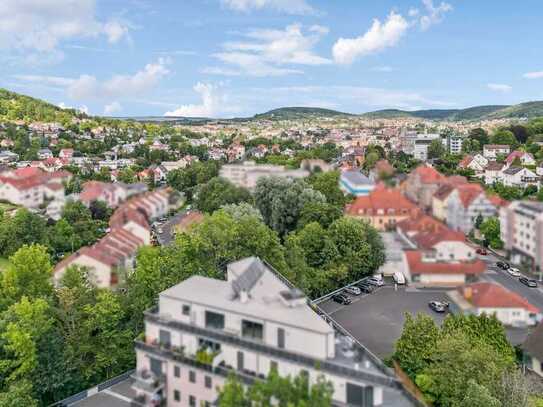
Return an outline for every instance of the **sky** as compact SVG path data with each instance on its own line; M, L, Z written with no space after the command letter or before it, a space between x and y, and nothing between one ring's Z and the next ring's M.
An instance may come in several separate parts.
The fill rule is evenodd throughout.
M0 0L0 87L43 99L62 107L73 107L93 115L130 116L245 117L283 106L305 106L329 108L352 113L359 113L386 108L413 110L427 108L461 108L485 104L510 104L543 99L543 8L540 0L508 1L504 0L110 0Z

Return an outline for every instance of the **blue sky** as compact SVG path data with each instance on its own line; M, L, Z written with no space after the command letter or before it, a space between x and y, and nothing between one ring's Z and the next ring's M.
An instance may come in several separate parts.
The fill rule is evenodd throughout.
M318 106L356 113L385 108L459 108L482 104L509 104L532 100L543 100L542 6L539 0L524 0L520 3L491 0L378 0L2 0L0 7L0 86L47 100L58 105L79 108L98 115L173 115L223 117L245 116L284 106Z

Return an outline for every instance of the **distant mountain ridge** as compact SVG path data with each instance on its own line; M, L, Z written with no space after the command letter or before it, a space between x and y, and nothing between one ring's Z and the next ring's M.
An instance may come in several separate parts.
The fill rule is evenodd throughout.
M350 116L355 116L355 115L330 109L311 107L281 107L264 113L253 115L253 119L289 120L302 119L306 119L312 116L325 117Z
M543 101L532 101L514 105L488 105L478 106L462 109L434 109L409 111L394 109L386 109L362 114L361 117L378 119L410 117L432 120L449 120L454 121L514 118L531 118L543 116Z

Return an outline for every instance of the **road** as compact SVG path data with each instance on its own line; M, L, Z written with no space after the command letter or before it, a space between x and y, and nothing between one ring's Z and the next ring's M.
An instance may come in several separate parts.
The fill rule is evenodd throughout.
M496 267L496 262L504 260L489 252L488 256L479 256L487 265L487 270L482 277L483 280L494 282L499 284L510 290L515 292L527 300L533 305L539 308L543 313L543 288L540 283L538 288L530 288L519 282L518 278L510 276L507 272Z
M165 246L170 245L174 238L174 227L179 224L180 220L187 214L188 210L184 210L176 214L170 218L164 223L161 225L157 225L157 240L160 245Z

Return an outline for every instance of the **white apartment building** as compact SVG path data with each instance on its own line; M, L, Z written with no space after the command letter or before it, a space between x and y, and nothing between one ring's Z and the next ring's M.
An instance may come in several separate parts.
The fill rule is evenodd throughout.
M137 394L136 400L145 405L165 399L168 407L215 405L220 387L230 373L235 373L246 385L265 378L271 369L276 369L281 376L306 374L311 385L322 375L334 385L333 404L339 406L408 406L416 404L391 371L361 345L349 336L340 334L308 305L306 297L258 258L251 257L227 265L227 281L198 276L194 276L162 292L159 296L158 306L145 313L145 339L136 342L137 367L132 385Z
M511 262L516 264L527 263L531 265L537 270L543 271L543 203L531 201L515 201L500 210L500 225L501 239L504 243L504 247L509 253Z
M428 148L432 141L440 139L440 134L418 134L414 142L414 158L422 161L426 161L428 157Z
M503 155L507 156L511 152L511 148L509 145L487 144L483 146L483 156L488 159L491 160L495 160L499 155Z
M236 185L250 189L255 188L257 183L260 178L274 176L296 179L297 178L303 178L310 175L309 171L301 169L290 170L285 168L284 166L265 164L257 164L253 161L246 161L240 164L227 164L222 166L219 173L219 176L226 179Z

